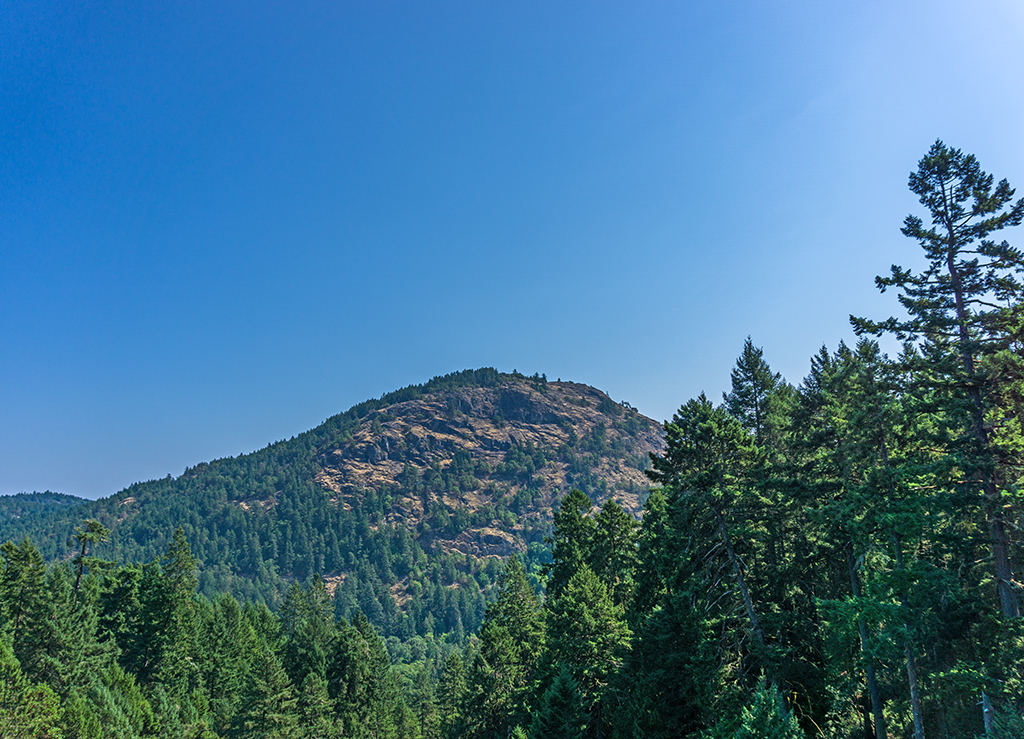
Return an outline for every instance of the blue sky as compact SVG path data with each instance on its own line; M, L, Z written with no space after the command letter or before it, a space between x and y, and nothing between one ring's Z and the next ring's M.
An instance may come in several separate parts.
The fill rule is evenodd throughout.
M872 283L892 263L919 265L918 248L898 233L905 214L920 211L906 177L936 137L977 155L985 170L1023 186L1024 6L1014 0L955 2L536 2L149 3L6 1L0 9L0 494L46 489L94 497L213 458L238 454L296 434L361 400L450 371L486 366L590 383L661 421L701 390L718 398L748 333L773 367L798 384L818 346L851 339L849 313L883 318L896 308Z

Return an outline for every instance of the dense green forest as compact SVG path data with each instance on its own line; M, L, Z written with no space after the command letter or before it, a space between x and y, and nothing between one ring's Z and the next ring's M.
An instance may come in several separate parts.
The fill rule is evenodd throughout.
M0 521L10 521L14 519L27 519L70 508L76 507L86 502L83 498L47 491L42 493L21 494L0 496Z
M52 560L29 540L7 542L0 551L0 732L17 737L192 736L493 738L520 737L689 737L704 739L946 737L1024 737L1024 624L1020 583L1024 423L1024 253L996 237L1024 220L1024 200L981 170L975 158L936 142L909 179L931 221L909 215L902 232L922 245L927 265L919 274L896 266L877 285L896 291L907 316L879 321L852 317L858 343L819 350L798 387L785 382L748 338L720 404L703 395L686 401L664 428L666 447L651 458L651 488L639 520L609 497L601 506L575 488L561 498L550 533L533 559L515 556L480 566L489 595L477 629L381 632L364 611L329 596L315 559L272 609L257 598L198 590L197 561L186 527L150 533L167 547L144 559L122 558L102 545L111 532L100 520L78 521L72 558ZM401 562L402 533L394 529L390 553L384 560ZM879 346L878 336L895 336L900 350L890 357ZM335 522L323 521L314 530L323 537Z

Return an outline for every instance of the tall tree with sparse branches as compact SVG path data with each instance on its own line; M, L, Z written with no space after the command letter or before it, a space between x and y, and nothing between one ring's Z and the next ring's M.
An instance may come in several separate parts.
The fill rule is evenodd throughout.
M1024 220L1024 198L1013 202L1014 191L1005 178L995 185L993 176L983 171L976 158L937 140L909 178L909 186L931 214L930 227L918 216L908 215L901 232L921 244L929 266L918 274L894 264L888 277L876 277L879 289L896 288L908 316L877 322L851 316L851 322L857 333L888 334L919 345L922 364L916 376L946 398L951 415L960 418L963 434L957 449L966 484L974 487L983 497L1001 611L1005 617L1022 616L1020 588L1013 578L1003 497L1007 480L994 448L992 405L1005 379L987 359L1007 351L1015 340L1022 310L1024 254L1004 240L998 243L990 236Z

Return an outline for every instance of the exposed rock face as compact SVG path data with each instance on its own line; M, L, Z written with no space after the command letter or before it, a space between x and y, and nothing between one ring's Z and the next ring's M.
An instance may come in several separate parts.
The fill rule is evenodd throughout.
M430 394L383 408L363 419L359 428L343 441L320 450L321 469L316 482L349 506L367 490L394 493L385 522L415 527L441 507L450 514L477 514L501 498L516 497L529 502L519 506L515 524L494 520L463 531L456 539L434 538L434 546L477 556L506 556L525 547L517 535L550 519L553 503L572 487L580 487L600 504L610 497L636 515L648 483L643 473L650 452L660 453L664 447L661 425L591 387L569 382L552 382L503 376L499 387L469 387ZM439 485L440 472L460 473L456 484Z
M479 558L490 556L508 557L513 554L522 552L525 548L521 540L510 532L488 527L462 532L455 540L438 539L436 543L446 551L454 551L464 555L472 555Z

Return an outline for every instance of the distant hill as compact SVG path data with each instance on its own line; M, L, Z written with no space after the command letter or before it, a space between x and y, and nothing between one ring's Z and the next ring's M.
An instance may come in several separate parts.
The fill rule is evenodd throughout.
M8 495L0 496L0 521L6 521L12 519L24 519L55 511L65 510L84 504L87 500L70 495L47 491L43 492L21 493L14 495Z
M95 553L117 561L149 561L162 554L175 528L182 526L200 563L200 589L273 602L290 582L306 580L317 572L324 577L342 615L361 608L384 633L404 638L427 633L470 633L481 623L486 596L505 556L518 551L535 574L546 553L543 539L550 527L553 505L572 487L580 488L599 503L610 497L637 514L647 489L643 473L650 452L662 450L661 425L589 386L486 369L449 374L360 404L305 433L250 454L198 464L180 476L136 484L108 498L44 510L29 516L0 518L0 541L29 535L47 558L68 557L68 536L85 518L96 518L113 531L110 542Z

